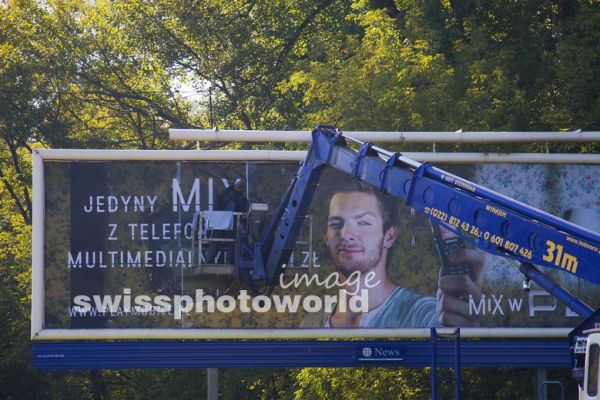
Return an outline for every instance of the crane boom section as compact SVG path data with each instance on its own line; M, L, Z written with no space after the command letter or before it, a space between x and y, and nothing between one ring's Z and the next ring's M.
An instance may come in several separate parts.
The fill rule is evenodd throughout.
M362 143L344 135L333 127L319 126L312 133L313 139L306 158L283 201L276 221L262 238L262 257L265 261L265 271L268 281L272 281L279 274L295 243L323 167L330 166L372 185L387 193L405 201L410 206L431 220L446 226L476 245L481 250L513 259L521 263L527 263L561 270L596 284L600 284L600 235L449 173L428 164L421 164L396 153L391 153L367 143ZM349 146L350 141L359 143L360 147L357 151Z
M415 174L408 203L423 214L436 222L445 224L476 244L478 248L490 253L506 256L520 262L558 269L596 284L600 284L600 235L566 221L484 188L431 166L424 164Z

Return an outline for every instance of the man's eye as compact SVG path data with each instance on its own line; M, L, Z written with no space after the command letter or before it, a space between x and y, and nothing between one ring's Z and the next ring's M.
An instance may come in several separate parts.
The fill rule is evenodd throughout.
M330 229L336 230L340 230L342 228L343 224L344 223L336 222L332 222L328 225Z
M370 226L372 225L371 222L367 221L358 221L358 225L361 226Z

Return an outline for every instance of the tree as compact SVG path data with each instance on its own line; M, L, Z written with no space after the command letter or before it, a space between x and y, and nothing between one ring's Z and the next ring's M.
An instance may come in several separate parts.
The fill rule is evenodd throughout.
M271 2L239 0L235 1L214 0L201 2L169 2L156 0L141 11L131 5L128 17L144 25L143 33L175 72L188 77L200 88L206 88L209 84L215 99L214 113L219 126L250 129L285 126L288 122L285 114L290 111L279 108L278 104L286 99L278 98L276 88L279 82L286 77L293 66L293 61L305 56L306 48L312 37L316 35L325 22L331 20L333 13L348 6L343 3L339 6L330 0L305 0L301 2L282 0Z
M282 87L290 95L302 93L306 112L301 125L310 126L323 121L348 129L395 130L552 130L573 129L583 125L592 130L598 115L592 111L598 93L597 76L590 67L597 58L594 22L598 17L597 2L527 1L481 1L455 2L398 0L394 1L356 1L346 19L360 27L359 33L354 29L346 29L345 40L323 43L326 56L303 62ZM576 100L567 93L579 93L579 88L584 95Z
M104 17L95 20L93 10L75 2L6 1L0 5L0 20L3 28L0 34L0 173L0 267L0 310L4 316L0 325L0 343L4 356L0 365L0 398L74 398L89 397L92 391L98 398L103 391L96 391L94 383L102 382L101 374L43 374L31 372L29 330L31 292L31 152L38 147L105 147L122 146L154 148L160 145L159 138L165 136L167 119L161 114L161 107L169 109L165 116L175 115L164 95L148 101L140 94L123 95L124 89L115 89L117 78L122 78L123 86L135 81L137 71L130 67L121 69L122 74L107 67L111 63L105 59L105 70L93 69L96 49L83 33L102 35L106 38L119 39L102 28L100 21L108 22ZM108 51L116 58L120 57L114 47ZM136 90L148 83L140 78Z

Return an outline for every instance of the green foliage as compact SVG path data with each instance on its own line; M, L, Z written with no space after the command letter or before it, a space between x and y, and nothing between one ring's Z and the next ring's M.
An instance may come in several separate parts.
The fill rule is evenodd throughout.
M343 40L322 43L326 56L307 62L280 85L285 94L302 93L306 112L301 119L301 124L309 127L324 120L347 129L392 130L531 130L594 129L598 121L595 109L598 96L598 75L593 72L597 59L596 43L598 10L596 2L577 4L541 1L520 1L507 3L503 1L473 1L466 4L438 1L421 2L407 0L394 2L356 2L346 19L360 28L360 34L351 28Z
M363 39L359 44L356 37L349 37L343 49L332 49L326 62L311 62L308 71L300 71L291 76L289 84L285 87L291 90L303 90L305 104L316 104L321 105L303 115L303 123L309 127L321 121L328 121L347 130L431 130L436 120L431 116L438 115L443 118L449 105L445 96L438 96L450 82L453 72L439 53L432 52L428 43L422 39L412 42L402 39L401 33L394 20L380 10L368 10L356 18L364 31ZM352 57L334 61L330 60L340 52L354 53Z
M558 111L554 113L548 109L548 118L560 118L560 114L564 114L569 127L587 130L596 130L600 129L598 117L600 110L600 80L597 73L594 73L600 62L600 32L598 28L600 21L600 14L598 10L600 3L596 1L584 1L579 3L579 9L575 15L565 19L562 23L563 36L557 45L557 55L560 61L555 64L557 69L557 82L554 86L557 92Z
M421 370L382 368L364 369L366 368L340 369L308 368L300 371L297 376L298 386L294 394L294 400L307 399L341 399L356 400L368 398L387 399L430 399L428 381L428 375Z
M275 86L289 74L295 60L305 57L312 39L324 25L319 22L329 16L325 22L330 22L335 14L345 7L330 0L307 0L299 1L279 0L270 2L212 0L200 2L176 2L155 0L140 13L133 15L144 28L148 38L176 73L187 76L201 89L210 86L214 95L215 121L220 127L252 129L264 127L290 126L286 115L290 110L280 108L289 103L286 99L276 98Z

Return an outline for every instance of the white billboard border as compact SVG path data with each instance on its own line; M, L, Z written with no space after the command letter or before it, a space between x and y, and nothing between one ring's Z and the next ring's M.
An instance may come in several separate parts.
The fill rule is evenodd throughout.
M174 339L311 339L332 338L339 339L362 338L430 338L429 328L405 329L298 329L192 329L188 328L166 329L44 329L44 232L45 198L44 161L139 161L258 161L303 161L306 155L305 151L253 150L74 150L51 149L33 151L32 160L33 183L32 238L32 292L31 315L31 340L139 339L143 340ZM522 153L508 154L492 153L415 153L405 152L405 156L421 162L454 163L533 163L556 164L600 164L600 154L558 154ZM468 338L566 338L571 328L460 328L461 337ZM454 328L439 328L438 332L453 332Z

